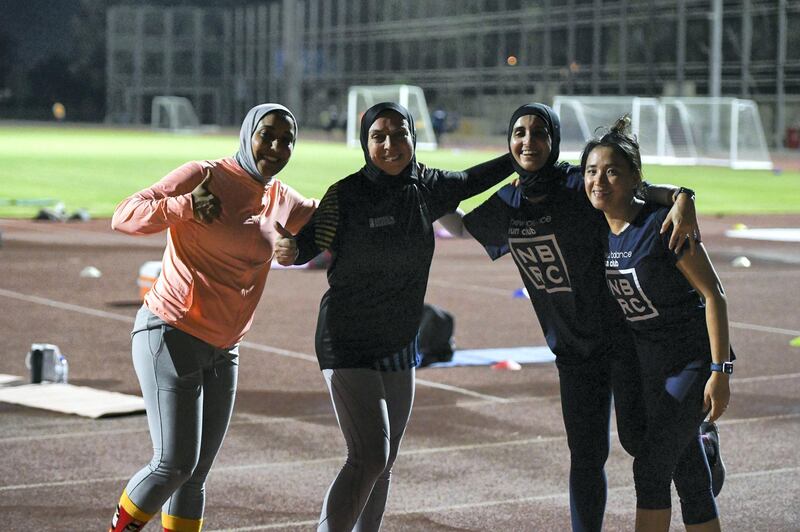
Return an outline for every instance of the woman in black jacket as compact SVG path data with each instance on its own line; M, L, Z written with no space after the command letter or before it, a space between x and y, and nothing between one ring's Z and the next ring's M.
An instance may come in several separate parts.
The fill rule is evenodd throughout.
M333 254L328 271L329 289L321 299L316 338L316 351L348 449L347 461L327 492L321 513L319 530L379 530L388 493L391 469L410 414L414 393L415 368L419 363L417 336L434 248L433 222L444 214L454 211L460 201L488 189L513 172L509 154L459 173L421 167L416 163L414 119L404 107L393 103L379 103L365 112L361 124L361 143L366 163L362 169L330 186L311 222L293 239L289 234L277 244L276 256L281 264L303 264L325 249Z

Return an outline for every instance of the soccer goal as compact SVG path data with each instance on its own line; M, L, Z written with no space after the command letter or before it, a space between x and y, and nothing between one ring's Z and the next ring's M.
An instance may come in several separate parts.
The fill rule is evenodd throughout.
M173 96L157 96L153 98L151 108L151 127L154 129L175 131L178 132L186 132L197 131L200 127L200 122L192 103L188 98Z
M752 100L702 97L676 98L601 97L581 96L555 96L554 109L560 116L562 125L561 153L564 158L578 159L587 141L594 136L597 128L610 126L617 118L627 113L631 115L632 129L639 139L643 162L668 165L701 165L726 166L736 169L772 169L772 164L757 106Z
M617 119L626 114L630 114L632 131L640 142L640 148L643 156L657 153L659 104L656 98L626 97L585 97L555 96L553 109L559 116L561 123L561 142L560 146L561 156L568 159L579 159L587 141L599 133L600 128L606 128L613 124Z
M437 144L431 120L423 90L419 86L401 85L389 85L385 86L351 86L348 94L347 129L347 144L351 147L360 147L360 123L363 113L372 106L381 102L395 102L406 107L414 118L417 138L416 149L429 150L436 150Z

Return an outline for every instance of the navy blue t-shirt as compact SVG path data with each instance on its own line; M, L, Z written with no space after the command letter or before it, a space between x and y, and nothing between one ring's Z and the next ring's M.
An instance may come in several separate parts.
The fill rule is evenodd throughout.
M629 327L633 330L643 368L657 366L668 370L697 359L710 359L710 349L705 318L705 306L700 296L676 266L679 257L668 248L670 233L660 234L660 229L670 209L656 205L645 204L634 220L618 236L608 231L608 250L606 256L606 277L609 290L625 314Z
M631 341L619 308L606 288L604 266L607 225L602 214L593 208L584 192L583 179L579 167L570 167L567 177L543 202L533 203L523 198L520 188L512 184L504 186L484 203L464 217L465 227L485 248L492 259L511 253L529 295L550 349L561 361L583 359L630 346Z

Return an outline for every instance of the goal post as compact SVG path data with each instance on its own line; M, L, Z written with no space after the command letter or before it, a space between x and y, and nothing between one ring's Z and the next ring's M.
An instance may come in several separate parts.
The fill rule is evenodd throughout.
M638 137L643 155L657 153L659 114L658 100L654 98L622 97L611 96L607 97L574 97L556 96L553 108L561 121L561 139L560 150L563 158L578 159L587 141L595 136L599 128L611 126L617 119L626 114L630 114L632 132Z
M177 132L184 132L197 131L200 127L200 122L192 102L188 98L175 96L155 96L152 101L151 108L151 128L159 130L167 130Z
M772 169L772 164L757 106L753 100L733 98L713 98L694 97L690 98L660 98L665 110L665 119L663 125L668 135L676 128L674 117L679 115L682 127L691 130L692 138L694 142L694 164L725 165L735 169ZM679 107L683 112L676 114L668 112ZM681 160L676 164L684 164Z
M351 147L360 147L360 123L363 113L372 106L381 102L393 102L398 103L408 109L414 119L417 139L416 148L422 150L433 150L437 149L437 143L424 93L420 87L408 85L387 85L383 86L350 86L348 93L347 130L347 145Z
M696 165L727 166L734 169L772 169L772 164L757 106L752 100L733 98L685 97L642 98L629 96L615 97L567 96L555 96L553 108L561 119L562 129L561 151L565 159L578 159L587 141L594 136L597 128L610 126L618 118L626 113L631 115L632 130L639 140L643 162L670 165Z

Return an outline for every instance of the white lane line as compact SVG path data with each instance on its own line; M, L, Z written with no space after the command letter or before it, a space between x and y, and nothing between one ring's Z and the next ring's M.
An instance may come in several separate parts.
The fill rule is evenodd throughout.
M483 399L489 401L500 403L508 402L508 399L480 393L467 389L451 385L434 382L423 379L417 378L415 382L419 385L439 389L458 394ZM309 362L318 363L318 357L304 353L286 350L252 342L244 341L240 344L245 347L286 357L298 359Z
M793 373L789 374L770 375L749 377L738 378L734 379L736 384L741 383L747 383L767 381L772 381L790 379L794 379L800 377L800 373Z
M731 230L726 230L724 234L726 237L743 239L764 240L774 242L800 242L800 228L789 227L787 228L781 227L779 228L754 228Z
M535 445L567 441L565 435L540 437L473 444L466 444L429 448L403 450L399 451L399 456L412 456L477 450L524 445ZM331 462L342 462L342 455L304 460L297 460L282 462L273 462L220 466L214 468L214 472L243 471L258 469L281 468L295 469L300 466ZM102 477L104 478L69 480L4 486L0 486L0 492L28 489L47 488L115 481L120 482L127 480L131 477ZM800 418L800 413L737 419L717 422L720 427L750 423L766 422L783 419L795 419ZM611 431L611 437L616 436L616 431Z
M304 353L292 351L257 343L246 341L242 341L240 345L244 347L259 351L275 354L285 357L298 359L309 362L318 362L317 357Z
M228 529L211 529L206 532L238 532L255 531L286 528L289 527L317 527L318 523L318 520L308 520L306 521L297 521L277 523L268 525L256 525L244 527L240 527ZM383 515L391 515L391 513L386 513Z
M91 478L37 483L5 486L0 486L0 492L21 490L26 489L52 488L99 483L106 482L116 482L114 483L124 482L130 479L130 475L125 477L113 477Z
M737 425L747 424L754 421L759 422L766 422L796 419L800 416L798 413L790 413L786 414L778 414L770 416L765 416L754 418L738 418L727 420L717 420L716 422L718 426Z
M96 430L73 432L62 432L23 436L0 437L0 444L46 440L74 438L86 438L96 436L123 434L147 433L149 429L144 424L139 428ZM238 413L230 423L231 428L246 425L264 425L282 423L300 423L320 419L326 419L330 417L329 413L312 414L299 416L261 416L256 414ZM756 418L738 418L724 421L723 424L738 424L760 420L774 420L789 419L800 416L800 414L779 414L771 416ZM737 378L735 382L743 384L781 379L792 379L800 377L800 373L759 377ZM546 396L509 398L505 403L519 405L525 403L555 401L560 399L559 395ZM453 408L454 404L443 404L415 405L414 412ZM462 408L480 407L495 403L495 401L481 400L458 403L457 407ZM22 426L18 428L37 430L53 427L66 427L72 424L68 422L56 424L50 424L42 427L36 426ZM537 442L542 440L538 437Z
M560 492L526 497L479 501L475 502L423 507L418 507L386 512L385 517L403 516L419 514L430 514L499 506L530 503L560 499L565 501L569 499L569 492ZM244 532L295 527L315 526L318 522L317 520L308 520L306 521L292 521L242 527L219 529L208 529L208 532ZM800 472L800 467L792 467L769 470L765 470L730 474L725 479L739 479L790 474ZM614 486L608 489L609 493L628 492L633 490L633 485Z
M792 473L800 471L800 467L789 467L785 468L782 468L770 470L761 470L737 473L733 473L726 476L726 478L737 479L741 478L741 479L777 474L781 474Z
M41 297L21 293L0 288L0 295L10 298L99 317L130 323L134 323L134 317L100 310ZM253 342L243 341L241 345L253 349L276 354L283 356L316 362L316 357L303 353L296 352ZM746 329L795 336L800 336L800 330L778 328L740 322L730 322L730 326L734 328ZM449 286L484 292L508 294L508 291L494 288L472 285L463 285L441 281L432 281L428 284L437 284L441 286Z
M400 451L400 455L405 456L422 455L442 453L450 453L464 451L478 450L523 445L540 444L566 441L566 436L538 436L533 438L484 443L447 446L415 449L404 451Z
M82 306L62 302L46 298L24 294L0 288L0 296L21 300L98 317L112 319L125 322L132 323L135 319L125 315L103 311ZM467 389L417 378L417 383L423 386L439 389L463 395L500 403L508 402L508 399L480 393ZM310 362L317 362L317 358L311 355L248 341L243 341L241 345L246 348ZM738 322L731 322L731 327L796 336L800 336L800 331L763 326ZM486 289L492 291L500 291L497 289ZM473 287L483 289L487 287Z
M800 330L785 329L738 322L729 322L730 328L735 328L767 332L792 336L800 336Z
M0 445L8 443L24 442L44 440L45 441L50 441L58 439L77 438L87 438L99 436L122 434L147 433L148 431L147 426L140 428L123 429L107 430L93 430L84 432L54 433L50 433L42 435L19 436L15 436L4 438L0 438Z
M732 278L746 278L751 279L755 276L766 278L768 278L774 281L782 277L794 278L800 276L800 271L795 267L788 269L778 269L772 268L768 270L761 271L749 269L728 270L719 272L721 277L725 280Z
M415 378L416 384L432 388L439 389L467 396L478 398L497 403L506 403L510 402L510 399L484 394L467 389L455 386L417 378Z
M62 302L42 297L28 295L0 288L0 295L15 299L39 304L55 308L77 312L97 317L112 319L130 323L134 323L134 318L129 316L94 309L87 307ZM317 363L317 358L309 354L287 350L267 345L247 341L243 341L241 345L247 348L305 361ZM417 379L417 383L424 386L435 388L471 397L475 397L501 403L507 400L503 398L497 397L450 385L442 384L422 379Z
M507 296L511 298L514 291L483 286L457 283L449 282L445 281L431 280L428 285L459 289L470 292L476 292L496 294ZM733 328L751 330L796 336L800 336L800 330L787 329L733 321L728 324Z
M140 428L97 430L74 432L49 432L45 434L21 436L0 437L0 444L32 441L74 438L78 437L82 438L100 435L106 435L140 433L146 434L149 429L143 423ZM299 423L322 419L329 419L333 412L295 416L265 416L247 413L236 413L229 426L236 427L246 425L264 425L282 423ZM489 405L497 402L484 399L480 400L458 402L457 406L451 403L441 404L415 405L414 412L449 409L455 406L464 409ZM507 399L506 404L516 404L555 401L560 399L560 395L550 395L548 396L526 397L518 397ZM18 425L14 428L33 430L56 429L60 427L70 427L75 422L67 421L59 424L51 423L44 425Z
M21 293L0 288L0 296L4 296L10 298L28 302L35 303L51 307L80 313L98 317L131 323L134 323L134 318L126 315L108 312L91 308L58 301L50 299Z

